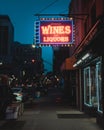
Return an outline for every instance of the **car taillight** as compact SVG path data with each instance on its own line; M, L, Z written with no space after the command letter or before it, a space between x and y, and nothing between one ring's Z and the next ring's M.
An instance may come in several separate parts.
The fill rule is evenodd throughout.
M17 94L20 96L22 96L22 93Z

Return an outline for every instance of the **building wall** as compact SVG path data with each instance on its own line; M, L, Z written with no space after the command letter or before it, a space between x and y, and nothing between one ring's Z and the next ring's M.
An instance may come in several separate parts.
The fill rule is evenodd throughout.
M104 101L104 88L103 84L104 76L102 73L104 73L103 66L104 68L103 58L104 53L102 49L103 42L104 40L103 35L104 37L104 1L102 0L84 0L86 1L80 0L73 0L71 6L71 8L70 13L71 13L75 14L76 12L80 14L79 16L77 15L78 17L74 19L75 23L75 27L78 27L79 27L78 32L76 28L76 37L74 55L77 59L77 61L81 59L82 56L88 52L91 54L89 58L81 64L77 66L79 68L76 68L77 72L77 81L78 85L77 92L81 92L77 94L80 95L82 95L82 99L84 96L84 100L80 103L82 103L81 107L79 103L80 108L82 107L84 111L88 113L93 116L97 116L97 121L104 129L104 124L101 122L104 122L104 103L101 101ZM85 102L83 102L87 99L85 99L86 91L87 91L85 83L88 79L86 79L83 75L84 70L90 70L89 73L93 78L92 69L93 67L97 68L97 69L93 70L94 74L96 74L97 70L98 63L100 64L101 62L102 67L99 73L100 76L102 76L102 79L99 80L102 82L102 86L101 84L96 84L95 82L95 86L97 86L97 97L98 95L97 99L102 99L99 101L95 103L97 103L95 107L94 105L93 107L92 100L89 100L89 105ZM92 89L91 91L92 87L90 83L90 85L89 90L92 95ZM99 76L98 76L94 79L97 81ZM79 100L78 104L81 100L81 98L80 96L80 100L78 96L77 96ZM102 90L99 95L99 90L101 89ZM92 81L91 77L89 77L89 80ZM75 7L78 6L80 7L80 9ZM81 15L85 13L88 15ZM82 18L82 20L81 20L77 18ZM101 56L102 58L103 60L101 60ZM100 110L99 108L101 108L101 112ZM79 78L80 76L80 80ZM97 110L96 108L97 106Z
M71 4L69 5L72 6L68 9L70 9L69 13L69 17L72 16L74 21L75 27L75 47L77 47L80 43L82 40L86 35L91 28L93 26L97 19L98 18L104 14L104 1L102 0L84 0L86 1L80 0L72 0Z
M15 70L14 69L14 74L19 77L21 76L21 80L24 76L26 78L24 79L31 77L29 78L33 78L33 75L34 77L37 73L41 74L43 72L44 68L42 58L42 52L41 48L33 48L31 44L22 44L18 42L14 42L12 49L13 47L13 63Z
M70 55L69 47L59 47L58 50L54 50L54 56L53 67L53 71L56 73L60 73L60 67L66 58L68 58Z
M11 62L12 58L12 54L11 56L12 52L11 54L12 50L11 52L11 47L13 43L14 39L14 28L12 23L9 17L10 16L4 15L0 15L0 60L4 62L4 63L8 63Z

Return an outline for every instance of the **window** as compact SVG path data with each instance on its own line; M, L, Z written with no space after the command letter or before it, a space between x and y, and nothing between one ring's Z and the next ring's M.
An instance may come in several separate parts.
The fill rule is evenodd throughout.
M96 76L97 86L97 90L98 104L98 111L101 112L102 112L103 109L102 104L102 90L101 79L102 81L101 72L101 62L99 61L96 65Z
M95 64L91 65L91 66L84 69L84 104L89 105L87 106L97 107L98 106L97 93L96 76L97 78L96 73L96 64Z
M91 96L90 98L91 94L91 90L90 92L91 87L91 83L90 72L90 67L88 67L84 69L84 103L87 105L91 105L91 100L90 102Z
M98 103L97 102L97 91L96 78L96 64L95 64L91 66L91 102L92 106L93 106L97 107Z

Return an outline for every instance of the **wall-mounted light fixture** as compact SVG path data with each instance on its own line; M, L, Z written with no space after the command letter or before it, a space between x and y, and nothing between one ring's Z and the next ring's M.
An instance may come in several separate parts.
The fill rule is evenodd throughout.
M86 53L83 57L78 60L73 66L74 67L78 66L80 64L87 59L90 55L90 53Z
M82 60L84 60L90 56L89 52L88 54L87 52L82 58Z

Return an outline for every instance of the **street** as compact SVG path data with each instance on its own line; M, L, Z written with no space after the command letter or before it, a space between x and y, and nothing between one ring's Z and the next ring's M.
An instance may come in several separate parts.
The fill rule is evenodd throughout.
M62 103L62 95L58 90L57 88L54 88L54 91L53 89L49 90L48 95L35 99L33 103L29 104L30 103L25 104L25 107L23 115L21 116L16 120L7 120L3 122L3 120L0 124L0 130L65 130L101 130L101 129L96 123L96 119L88 116L76 109L75 107L68 105L68 103Z

